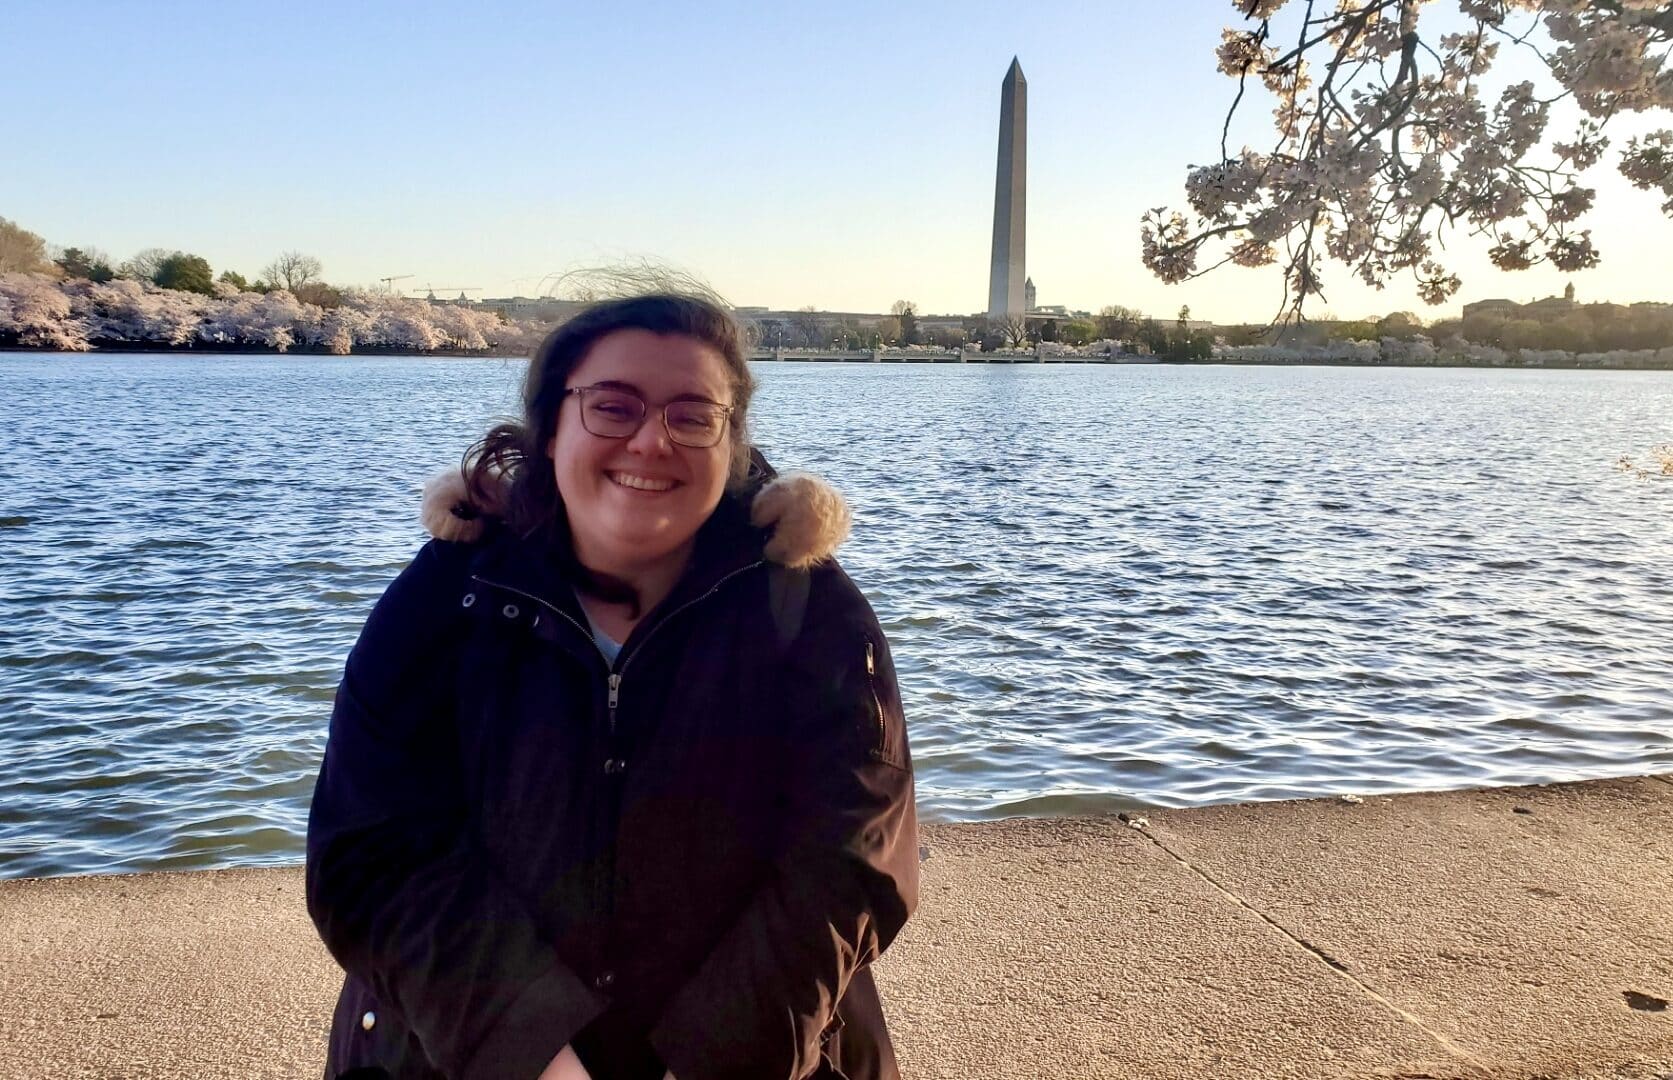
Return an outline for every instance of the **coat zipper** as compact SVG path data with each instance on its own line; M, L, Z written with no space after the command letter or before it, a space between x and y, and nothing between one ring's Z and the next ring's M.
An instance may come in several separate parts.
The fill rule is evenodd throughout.
M613 669L607 677L607 724L609 734L613 740L616 732L621 683L626 670L634 658L649 640L665 625L690 608L710 598L732 579L765 565L759 560L724 575L702 594L687 601L657 621L648 631L632 652L618 657ZM518 595L541 605L570 624L591 643L591 632L557 606L537 595L472 574L473 581ZM868 643L868 669L870 660Z
M621 683L627 668L647 643L661 628L692 607L712 597L727 583L734 578L764 565L764 561L757 561L726 574L718 580L704 593L685 602L653 624L631 653L625 653L619 657L609 680L609 695L608 700L610 733L614 735Z
M764 561L759 560L723 576L701 595L682 604L652 625L631 653L620 654L607 677L607 751L614 761L617 721L621 686L626 669L646 643L666 624L690 608L710 598L732 579L764 565ZM593 634L573 618L550 602L539 596L474 575L473 580L526 598L546 608L569 623L589 642L593 641ZM614 838L610 842L609 866L599 865L597 891L605 911L614 911ZM608 956L612 950L606 944L600 951L600 956Z
M880 699L877 694L875 678L876 674L874 646L873 642L867 637L865 647L865 663L868 676L868 688L873 699L878 729L878 753L885 753L887 749L887 726Z

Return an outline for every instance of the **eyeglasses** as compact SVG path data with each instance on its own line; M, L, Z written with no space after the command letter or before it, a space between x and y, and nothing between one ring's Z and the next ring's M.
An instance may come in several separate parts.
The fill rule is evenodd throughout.
M649 407L637 393L610 386L581 386L568 388L564 393L579 396L581 421L585 430L595 436L616 439L630 438L638 432L644 423ZM691 448L709 448L719 444L734 407L707 401L682 399L669 402L660 408L664 428L671 442Z

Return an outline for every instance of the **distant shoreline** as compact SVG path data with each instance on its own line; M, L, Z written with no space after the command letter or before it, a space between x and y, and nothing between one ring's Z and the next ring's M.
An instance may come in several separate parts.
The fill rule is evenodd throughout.
M965 353L898 352L889 350L832 352L756 350L748 359L763 363L796 362L833 364L984 365L1069 365L1201 367L1224 366L1251 367L1342 367L1372 369L1415 369L1458 368L1500 370L1663 371L1673 371L1673 362L1588 364L1576 361L1535 363L1475 361L1465 357L1444 358L1426 362L1369 362L1347 358L1247 359L1236 357L1216 357L1200 361L1177 361L1133 354L1101 356ZM455 358L525 360L526 354L487 350L442 349L423 351L400 347L359 348L345 355L314 347L296 347L282 351L270 347L249 345L181 346L123 342L121 347L97 347L80 353L41 347L12 345L0 346L0 354L53 354L67 358L106 355L225 355L451 359Z
M0 345L0 354L52 354L69 358L105 355L225 355L351 357L479 358L484 359L527 359L526 354L498 351L494 349L480 350L448 349L424 350L396 346L360 348L345 354L318 347L301 346L280 350L271 347L239 344L173 346L153 343L125 343L117 347L95 346L87 350L73 351L38 346Z

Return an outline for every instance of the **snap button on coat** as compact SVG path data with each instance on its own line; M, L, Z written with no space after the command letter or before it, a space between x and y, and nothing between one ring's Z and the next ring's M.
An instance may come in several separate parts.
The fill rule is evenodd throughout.
M370 1031L374 1028L376 1021L376 1016L374 1012L368 1011L361 1018L361 1026L363 1030Z

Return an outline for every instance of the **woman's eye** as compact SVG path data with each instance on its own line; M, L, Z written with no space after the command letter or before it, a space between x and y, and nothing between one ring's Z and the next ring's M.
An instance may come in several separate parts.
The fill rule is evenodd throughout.
M669 421L678 430L692 432L705 432L713 430L716 423L716 417L708 411L692 410L669 411Z
M635 413L631 406L624 402L610 401L601 401L593 404L592 413L605 419L618 420L630 419Z

